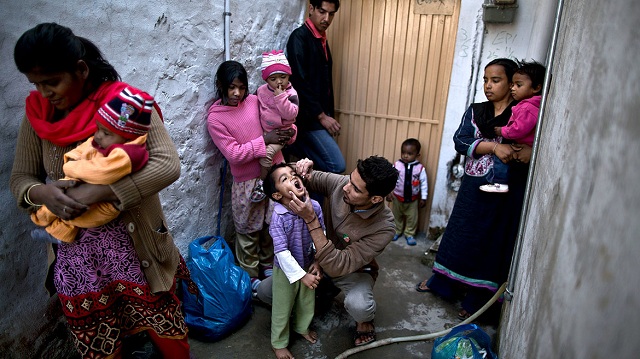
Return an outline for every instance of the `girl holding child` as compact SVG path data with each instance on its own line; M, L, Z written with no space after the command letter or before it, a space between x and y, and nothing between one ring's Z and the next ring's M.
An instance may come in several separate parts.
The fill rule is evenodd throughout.
M494 134L494 127L505 126L511 114L511 108L515 103L511 94L512 78L517 69L517 63L508 59L495 59L486 66L484 72L484 92L488 101L473 104L467 109L453 138L456 150L466 156L465 173L453 209L434 263L432 277L415 285L418 292L432 292L448 299L462 299L459 319L465 319L480 309L507 278L522 208L531 149L528 145L501 144ZM493 155L509 165L509 193L499 196L481 191L479 187L487 184L493 165Z
M260 283L260 271L268 276L273 262L273 244L266 225L270 221L272 209L271 201L251 202L251 193L260 179L261 170L260 159L266 156L266 147L270 144L291 144L295 139L295 127L285 130L276 129L264 134L260 124L258 99L256 95L248 94L248 77L245 68L237 61L225 61L218 68L215 78L218 100L208 109L207 124L208 130L216 146L229 162L234 181L232 187L232 212L237 236L235 246L235 252L239 265L250 275L252 288L254 292ZM282 155L279 151L273 158L276 163L285 161Z

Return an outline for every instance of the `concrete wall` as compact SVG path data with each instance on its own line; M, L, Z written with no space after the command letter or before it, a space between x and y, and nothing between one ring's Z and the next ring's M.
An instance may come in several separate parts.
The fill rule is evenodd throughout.
M165 212L169 219L171 230L182 253L186 255L189 242L197 237L214 233L218 201L220 172L222 157L212 143L205 126L205 112L214 94L213 73L224 59L223 22L224 1L100 1L80 2L74 1L0 0L2 19L0 23L0 128L0 205L4 210L0 234L0 318L0 352L17 358L67 356L60 343L66 332L59 320L59 312L55 312L42 285L45 273L46 258L45 245L33 241L28 234L33 226L25 213L18 210L8 187L16 136L24 111L24 97L34 87L16 70L13 60L13 48L18 37L26 30L41 22L56 22L72 28L76 34L93 40L120 73L123 80L152 93L161 106L166 118L166 125L181 156L182 178L161 193ZM307 2L303 0L290 1L262 0L258 2L231 1L231 57L245 64L250 75L250 92L263 82L259 74L259 55L264 51L284 47L290 32L302 22ZM232 235L233 227L228 215L223 221L223 234ZM227 206L222 212L230 214L227 196Z
M506 305L501 331L500 358L638 358L640 351L639 330L640 312L638 257L640 250L640 190L637 157L640 152L640 123L637 118L640 111L639 29L636 25L640 16L640 3L633 1L612 2L592 1L565 1L547 108L541 130L539 156L536 162L531 203L525 229L520 267L517 274L514 300Z
M451 81L448 98L441 146L429 226L433 228L446 226L457 192L456 184L450 174L450 169L456 157L452 139L454 133L458 127L463 114L470 103L486 101L482 87L484 66L490 61L499 57L535 59L544 63L549 45L557 1L553 0L529 1L518 1L518 6L513 24L483 23L483 0L463 0L461 7Z

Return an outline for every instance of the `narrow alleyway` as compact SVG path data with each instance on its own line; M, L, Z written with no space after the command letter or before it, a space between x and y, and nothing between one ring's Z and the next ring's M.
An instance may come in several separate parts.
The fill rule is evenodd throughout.
M458 303L449 303L428 293L419 293L414 288L417 283L430 275L430 264L433 260L433 255L425 256L425 252L432 243L422 234L418 238L418 246L409 247L402 236L397 242L392 242L378 259L381 270L375 289L378 306L375 323L378 339L419 335L440 331L451 327L461 322L457 317ZM204 343L194 339L190 340L193 355L198 359L221 358L259 358L275 358L270 345L270 308L260 303L255 303L253 317L241 329L220 341L212 343ZM345 312L339 294L324 310L320 310L313 322L319 337L317 344L310 344L301 337L291 337L290 350L297 359L309 359L334 358L346 350L352 348L355 324ZM392 344L358 353L349 357L354 359L363 358L389 359L406 358L430 358L433 340L424 342L408 342ZM495 341L496 327L480 322L479 324Z

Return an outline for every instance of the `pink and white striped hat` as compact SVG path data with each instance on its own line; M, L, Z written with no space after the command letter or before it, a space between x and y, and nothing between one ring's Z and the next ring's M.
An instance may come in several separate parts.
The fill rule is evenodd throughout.
M283 51L281 50L273 50L270 52L266 52L262 54L262 61L261 65L262 77L264 81L270 76L275 73L283 73L291 76L291 69L287 59Z

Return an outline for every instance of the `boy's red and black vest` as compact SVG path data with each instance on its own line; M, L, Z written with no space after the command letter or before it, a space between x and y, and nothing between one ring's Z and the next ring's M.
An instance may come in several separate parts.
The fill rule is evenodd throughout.
M393 193L400 202L409 203L414 201L419 198L420 192L420 173L422 172L423 166L420 162L416 161L405 163L399 160L394 165L399 172L399 176Z

